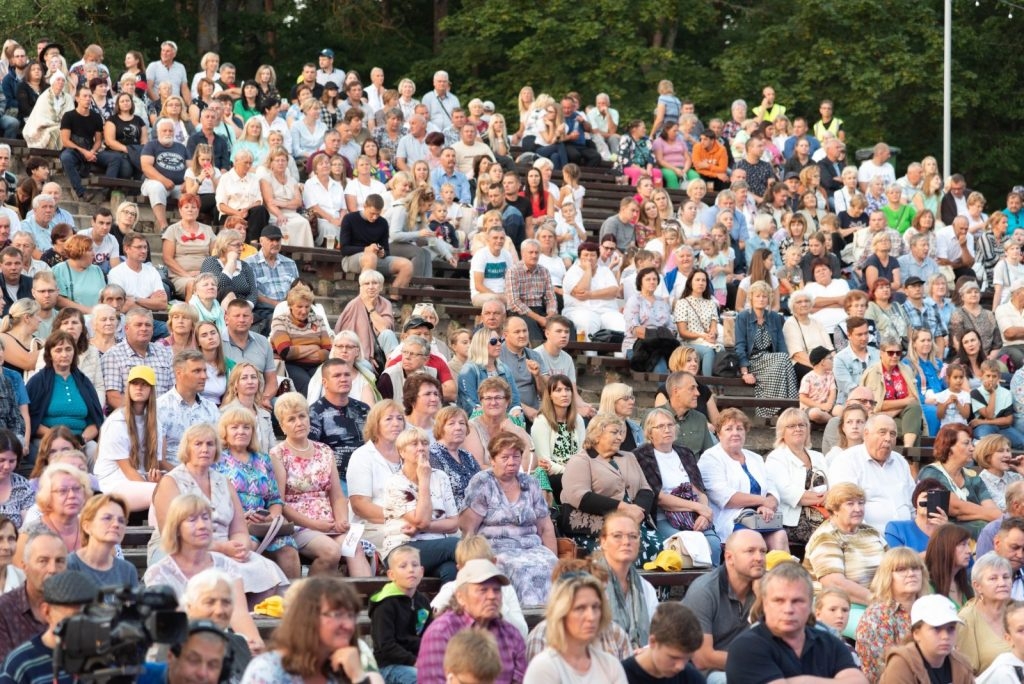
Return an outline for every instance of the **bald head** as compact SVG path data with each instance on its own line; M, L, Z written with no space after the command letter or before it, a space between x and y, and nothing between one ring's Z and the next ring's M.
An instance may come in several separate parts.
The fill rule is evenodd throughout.
M870 389L864 386L856 386L848 395L848 402L855 402L863 404L874 400L874 394Z

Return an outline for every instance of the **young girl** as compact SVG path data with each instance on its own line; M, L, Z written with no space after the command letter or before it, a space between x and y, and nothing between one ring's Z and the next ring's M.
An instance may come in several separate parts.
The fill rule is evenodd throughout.
M801 251L798 246L794 245L783 251L783 267L779 269L776 275L779 281L780 290L780 294L784 296L788 295L801 288L803 284L802 275L802 271L800 267Z
M434 260L443 260L455 267L458 263L454 250L458 248L459 240L457 233L447 217L447 209L442 199L433 203L429 217L428 229L434 232L434 236L427 239L427 248L430 252Z
M722 224L716 224L712 230L710 236L702 241L702 251L698 265L711 276L715 299L719 305L724 306L726 302L727 284L732 274L733 264L732 251L728 244L728 232Z
M465 328L460 328L450 331L447 341L452 354L450 361L448 362L453 374L458 374L468 359L469 347L472 335L471 331Z
M199 195L200 201L200 216L215 216L216 203L215 196L221 173L213 164L213 154L211 145L202 143L197 145L191 161L186 169L184 177L184 189L186 193Z
M559 256L567 261L567 268L577 259L579 246L586 237L586 232L579 217L576 206L571 199L567 199L561 206L560 211L556 218L556 239L558 243Z
M636 246L639 248L644 248L649 240L658 237L661 232L661 228L662 220L657 206L653 200L647 200L642 203L640 218L635 227L636 232L635 239Z
M998 655L987 669L978 676L976 684L1018 684L1021 680L1021 672L1024 667L1024 601L1010 601L1003 616L1004 638L1010 644L1011 650Z
M582 205L586 192L586 188L580 184L580 180L581 174L579 166L573 163L569 163L563 167L562 171L563 185L560 191L559 202L559 206L562 206L567 198L571 198L571 200L575 205L578 212L582 212Z
M854 648L854 644L842 635L847 626L851 609L851 602L847 593L841 589L831 588L826 588L819 592L814 602L815 608L816 628L825 630L842 639L849 647L855 663L860 667L860 660Z
M463 236L467 234L472 226L476 218L473 211L456 202L456 191L453 185L449 183L443 183L440 189L440 199L445 203L447 219ZM464 239L460 239L460 244L464 243Z
M938 392L929 389L925 391L925 404L936 406L936 412L940 422L940 426L957 423L966 425L971 412L971 398L965 368L957 363L952 363L947 367L946 374L948 389Z

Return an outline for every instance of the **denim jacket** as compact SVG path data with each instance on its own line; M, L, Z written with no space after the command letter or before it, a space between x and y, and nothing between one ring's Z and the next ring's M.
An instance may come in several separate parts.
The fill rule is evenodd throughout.
M744 310L737 315L735 330L735 349L741 368L748 368L750 361L749 355L753 350L757 324L757 318L753 310ZM788 353L783 333L784 318L781 314L767 309L764 314L765 322L772 341L772 352Z

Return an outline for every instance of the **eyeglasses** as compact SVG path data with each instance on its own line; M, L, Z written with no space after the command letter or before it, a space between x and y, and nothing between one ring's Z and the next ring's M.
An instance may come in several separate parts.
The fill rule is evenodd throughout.
M402 354L404 358L405 357L415 358L420 357L424 357L428 355L420 352L412 352L403 350Z
M784 429L802 430L806 430L807 426L802 423L795 423L793 424L786 425Z
M506 401L505 395L490 395L486 396L480 397L480 401L486 403L493 403L497 402Z
M657 425L652 426L651 430L668 430L676 428L676 425L673 423L667 423L663 424Z
M72 495L79 496L84 494L84 487L80 486L67 487L63 487L56 489L52 489L51 492L62 499L66 499Z
M341 344L337 344L333 346L337 349L346 350L354 350L358 348L358 345L348 344L343 345Z
M505 338L501 337L495 338L489 338L489 346L499 346L505 342Z
M633 395L627 395L622 397L621 397L617 400L622 401L635 401L635 396Z
M320 617L332 620L336 620L355 621L356 617L355 613L346 609L334 609L336 610L320 611Z

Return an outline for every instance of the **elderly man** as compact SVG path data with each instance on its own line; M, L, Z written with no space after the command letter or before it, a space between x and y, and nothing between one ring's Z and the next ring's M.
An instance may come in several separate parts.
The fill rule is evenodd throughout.
M947 225L952 224L956 216L968 217L967 199L971 191L967 188L964 176L958 173L950 176L948 191L943 197L940 206L940 216L943 223Z
M503 299L497 298L493 298L486 301L482 304L477 326L474 331L483 328L500 334L503 328L507 314L507 308Z
M0 251L0 272L2 272L3 284L2 292L3 298L3 315L8 315L11 306L18 300L32 297L32 279L22 273L22 253L12 245Z
M224 137L217 135L215 130L220 118L215 110L207 107L200 114L199 128L187 139L186 148L189 159L193 156L196 148L200 144L206 144L211 146L213 154L212 164L223 173L231 168L229 143ZM291 148L286 145L286 150Z
M422 99L422 103L428 109L430 121L440 130L447 128L452 122L451 111L461 106L459 100L450 90L449 74L445 71L436 71L433 76L433 90L425 94Z
M207 380L206 363L201 351L186 349L175 354L173 360L174 386L159 396L157 400L158 420L166 435L166 447L163 460L172 466L178 464L178 450L181 437L190 426L202 423L216 424L220 416L218 408L213 402L201 396Z
M502 588L510 582L490 560L474 559L466 562L459 571L455 583L455 608L444 613L429 625L423 635L416 664L417 680L420 684L443 684L446 680L443 668L445 647L452 636L466 629L475 628L489 632L496 638L502 662L502 671L494 684L511 684L523 681L526 665L525 643L518 629L501 617Z
M37 251L35 240L29 232L24 230L17 230L11 237L11 245L21 251L23 258L23 274L32 277L39 273L44 271L48 272L52 270L49 265L33 256Z
M951 267L956 279L963 276L976 277L974 270L976 249L976 242L969 231L969 222L967 216L958 215L952 218L951 225L937 233L935 256L939 266Z
M155 123L156 137L145 145L141 152L141 166L145 178L140 193L149 199L158 229L162 232L167 226L166 205L169 198L180 198L189 156L186 147L174 139L174 121L163 117Z
M908 244L909 252L899 257L898 261L901 275L905 283L912 277L917 277L926 283L933 274L939 273L939 264L929 255L930 245L930 239L927 233L923 234L915 231L907 234L904 239Z
M402 137L399 141L396 153L396 165L399 170L406 171L411 171L412 166L416 161L428 159L429 149L425 141L427 133L426 120L422 115L414 114L408 119L408 133Z
M875 178L880 176L883 180L884 185L888 186L896 181L895 170L889 161L891 154L889 146L882 141L874 145L872 157L862 162L858 171L858 182L861 193L866 192L869 183Z
M521 248L522 261L514 263L505 273L505 296L508 310L524 318L528 327L530 339L539 340L544 339L543 330L550 317L558 314L557 301L550 274L545 267L539 264L540 244L537 240L529 239L523 242Z
M829 138L823 143L825 156L818 164L821 184L826 190L831 202L833 193L843 188L842 173L846 166L846 161L842 158L845 151L845 145L839 140L835 138Z
M905 175L896 180L896 185L899 186L902 192L901 201L906 204L912 203L913 198L923 190L923 166L920 162L914 161L909 164Z
M184 66L175 60L178 50L176 43L169 40L160 44L160 59L149 64L146 69L146 78L150 91L150 98L158 99L159 85L165 81L170 81L172 93L180 94L186 105L190 104L191 100L186 71Z
M75 108L61 116L60 128L61 149L60 160L73 190L81 202L85 196L85 189L81 177L83 172L87 173L90 165L95 164L105 167L105 178L118 178L122 158L120 154L103 148L103 138L104 120L98 112L92 110L93 104L92 94L88 86L77 87L75 94Z
M0 680L6 684L36 684L40 682L54 682L58 684L71 684L75 679L65 671L54 672L54 650L57 645L56 628L64 620L82 612L86 605L93 603L98 594L99 586L90 574L72 570L67 570L47 578L43 583L40 610L46 624L46 629L9 653L0 670Z
M693 655L693 662L706 673L709 684L722 684L726 681L725 672L727 668L729 645L750 626L747 617L755 598L754 585L764 574L767 546L761 534L751 530L738 530L727 538L724 548L724 563L695 580L686 592L682 604L692 610L697 617L703 633L703 644Z
M689 449L696 454L700 454L715 444L709 428L708 418L697 409L699 391L695 375L685 371L678 371L669 375L666 382L666 393L668 397L667 408L672 411L676 419L677 425L675 444Z
M610 106L610 96L606 93L599 93L595 99L595 106L591 107L587 115L592 129L591 136L596 148L603 160L607 161L611 159L611 155L617 153L620 139L618 134L619 112Z
M285 300L287 293L295 279L299 277L299 271L296 262L290 258L281 254L282 234L277 226L267 225L260 234L260 251L245 260L253 270L257 284L257 301L254 313L260 321L270 318L275 307Z
M1003 342L1002 353L1008 355L1016 368L1024 367L1024 280L1016 280L1009 285L1010 297L1009 301L996 307L995 316Z
M1002 478L997 478L986 470L981 470L981 477L994 497L998 493L1003 498L1005 514L1000 518L986 524L979 534L976 546L976 557L980 557L990 551L994 550L995 539L1003 522L1008 519L1024 517L1024 481L1020 480L1012 481L1007 487L1005 474Z
M25 576L24 584L0 596L0 654L9 654L19 645L43 633L48 627L46 613L43 606L44 598L43 591L45 580L65 570L68 552L61 538L48 530L31 534L25 544L23 561Z
M529 347L529 335L527 323L520 316L511 316L505 321L504 332L505 341L501 348L500 359L510 370L519 392L521 405L528 420L533 421L539 410L542 396L547 386L546 377L552 373L539 354Z
M404 324L402 342L395 350L388 360L387 369L402 368L402 372L395 372L382 374L377 386L384 398L402 398L401 386L396 385L396 381L402 381L410 371L421 369L437 378L442 387L442 397L445 402L453 402L457 395L457 382L444 358L431 350L430 340L433 324L418 316L413 316ZM411 353L406 357L406 349ZM418 361L419 358L425 358L423 362ZM422 353L423 357L415 356Z
M222 219L232 216L243 218L246 222L246 232L245 239L248 244L258 240L264 227L269 224L269 213L263 203L259 180L256 173L250 173L253 165L253 154L248 150L240 148L235 155L233 168L221 176L216 192L216 203Z
M617 304L619 285L614 273L607 267L598 263L598 245L592 242L586 242L580 245L578 259L567 272L563 280L563 286L565 305L563 314L573 322L577 329L584 332L588 338L599 330L608 330L618 332L625 332L625 320Z
M136 306L125 314L125 339L115 345L103 355L101 363L106 393L106 403L112 408L120 408L123 404L127 377L131 369L137 365L145 365L153 368L157 379L156 393L162 394L173 388L174 380L172 370L172 355L170 347L152 342L154 329L152 313L146 309Z
M850 648L840 639L826 630L810 627L807 623L812 611L814 588L810 575L796 563L782 562L765 575L760 583L760 595L763 602L764 616L760 622L735 638L729 646L726 673L730 681L743 682L827 681L848 684L868 684L868 680L854 661Z
M835 461L829 469L828 478L831 486L843 482L850 482L862 488L866 494L864 522L882 533L890 520L909 520L915 515L911 505L914 483L909 467L903 456L893 450L897 440L896 422L889 415L874 413L865 423L863 444L848 449L844 457Z
M41 193L32 199L32 209L21 224L21 230L29 233L33 238L36 244L35 258L39 258L42 253L52 248L51 230L60 221L56 221L57 204L54 197L46 193Z
M748 106L744 99L738 99L733 101L730 107L730 120L724 124L721 132L721 136L726 142L731 144L732 140L742 128L742 124L748 117Z

